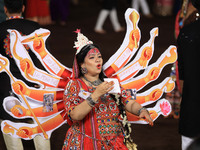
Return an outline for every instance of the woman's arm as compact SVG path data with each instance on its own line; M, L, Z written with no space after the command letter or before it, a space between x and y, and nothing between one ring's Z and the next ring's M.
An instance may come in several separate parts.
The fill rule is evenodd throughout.
M75 107L70 113L70 115L71 119L76 120L80 120L84 119L87 114L92 110L92 107L89 101L89 100L86 99L86 100L79 104L80 105L75 106ZM112 82L105 82L107 81L104 82L98 86L97 87L95 91L90 95L91 98L94 103L98 103L98 99L101 98L99 97L105 94L111 90L113 89L114 82L110 81Z
M138 103L134 101L129 101L125 107L126 110L133 114L137 115L141 118L146 120L151 126L153 125L153 121L151 117L150 116L149 112L143 107Z

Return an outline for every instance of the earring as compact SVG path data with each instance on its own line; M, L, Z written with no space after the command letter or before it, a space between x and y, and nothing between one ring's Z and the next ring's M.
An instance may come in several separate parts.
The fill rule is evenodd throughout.
M83 74L85 74L89 71L85 68L82 68L81 66L81 73Z

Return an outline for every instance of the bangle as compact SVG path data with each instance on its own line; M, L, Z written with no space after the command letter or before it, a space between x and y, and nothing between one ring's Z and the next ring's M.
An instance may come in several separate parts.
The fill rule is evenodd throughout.
M88 103L91 107L95 107L93 106L99 102L97 100L97 102L92 99L91 95L86 98L86 99Z
M149 111L144 107L143 107L139 109L137 115L139 116L140 115L142 110L144 110Z

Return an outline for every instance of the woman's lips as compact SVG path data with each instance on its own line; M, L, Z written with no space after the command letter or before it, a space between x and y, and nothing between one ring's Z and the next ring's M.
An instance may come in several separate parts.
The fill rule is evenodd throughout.
M97 66L98 69L101 69L101 65L99 63Z

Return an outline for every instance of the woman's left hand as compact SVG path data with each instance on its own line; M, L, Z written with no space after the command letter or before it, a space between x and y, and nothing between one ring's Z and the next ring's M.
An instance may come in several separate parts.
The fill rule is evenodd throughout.
M153 122L152 118L151 118L149 113L148 110L144 109L145 110L141 110L141 112L139 116L139 117L143 119L149 123L149 125L153 126Z

